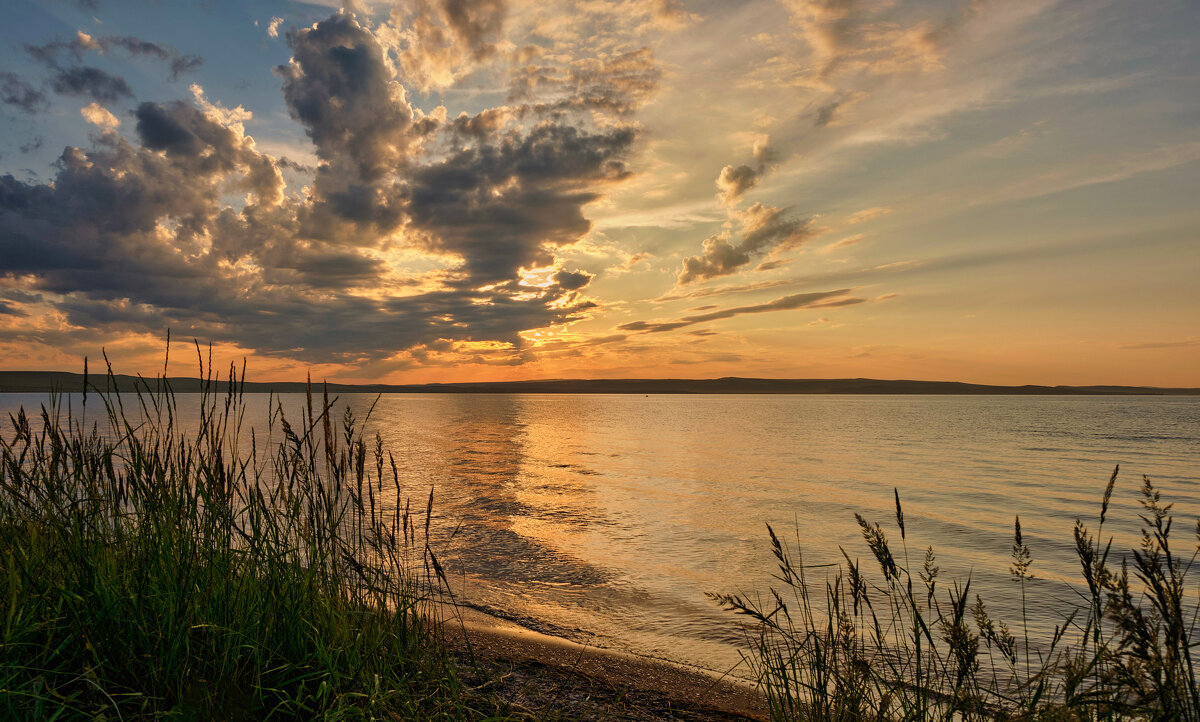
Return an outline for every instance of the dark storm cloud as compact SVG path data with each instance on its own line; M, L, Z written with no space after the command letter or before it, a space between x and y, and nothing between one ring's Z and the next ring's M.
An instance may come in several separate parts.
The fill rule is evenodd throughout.
M36 112L47 105L48 101L44 93L30 85L12 72L0 72L0 102L16 107L25 112L31 114Z
M320 161L313 184L314 202L302 211L303 234L331 242L363 243L363 232L375 233L393 230L404 220L402 202L397 193L395 174L411 163L410 151L418 136L413 123L413 112L400 85L395 82L383 48L372 34L349 15L338 14L306 29L288 31L287 40L294 53L290 63L275 69L283 81L284 98L291 116L303 125Z
M310 284L316 287L340 288L361 281L377 279L383 265L381 261L354 253L325 251L305 254L297 254L278 267L293 269L303 274Z
M547 265L552 259L552 248L576 241L592 227L582 212L582 206L600 197L596 185L621 179L628 173L622 160L634 140L633 130L619 129L604 133L591 133L574 127L543 123L525 135L510 133L497 140L455 153L441 162L416 170L409 176L408 211L413 227L426 233L430 248L462 256L471 283L486 284L513 277L519 269Z
M148 148L166 151L170 154L194 155L201 147L201 142L197 135L169 113L165 107L154 103L147 102L140 104L135 113L137 120L137 131L143 145Z
M144 104L138 108L140 136L145 144L137 148L124 139L114 139L89 152L67 147L58 162L58 171L52 185L24 184L7 175L0 179L0 255L6 257L5 274L35 274L39 290L62 294L78 293L104 303L122 298L141 304L180 309L221 303L206 296L233 300L232 287L215 272L216 257L203 252L203 240L224 190L248 189L264 200L278 197L267 174L276 172L266 159L251 150L232 131L212 121L192 107L177 102L164 106Z
M354 180L366 183L377 181L405 157L406 137L413 115L400 87L392 81L383 50L373 35L350 16L338 14L307 29L288 31L287 38L294 55L290 64L278 67L276 72L284 79L283 94L291 116L302 124L316 146L318 158L336 167L329 172L352 171Z
M164 151L167 157L191 164L194 169L207 175L217 172L227 172L250 156L246 155L237 136L227 128L215 123L196 108L181 101L174 101L165 105L147 102L141 103L133 113L137 121L136 130L143 146L152 150Z
M44 299L40 294L32 293L13 288L0 288L0 299L20 303L41 303Z
M862 303L865 299L846 296L852 289L841 289L830 291L795 294L778 298L766 303L728 308L703 314L682 317L678 320L657 322L637 321L620 325L617 329L644 333L660 333L701 323L726 319L742 315L763 313L775 311L844 306Z
M564 269L557 272L552 277L555 283L561 288L568 291L581 289L590 283L593 277L591 274L581 271L568 271Z
M92 149L66 148L56 166L56 177L44 184L0 177L0 273L39 294L81 334L172 331L289 358L366 363L421 363L419 349L451 348L486 363L521 363L531 358L520 333L583 319L596 305L581 295L592 275L558 267L554 249L579 240L590 227L582 206L599 198L607 184L629 176L624 159L634 142L634 130L587 116L529 110L528 121L506 126L504 109L488 109L462 123L446 123L412 110L377 37L347 14L340 14L288 35L294 58L278 69L288 110L312 140L319 164L305 195L285 195L281 168L304 168L259 153L231 113L197 95L195 103L140 103L135 110L136 134L96 136ZM397 244L415 245L440 257L447 266L416 277L401 277L390 260ZM547 286L528 285L522 270L552 267ZM485 38L488 27L460 17L463 36ZM500 351L482 351L473 342L507 342ZM113 44L123 51L158 56L152 49ZM77 37L82 52L98 40Z
M108 73L98 68L89 66L73 66L71 67L58 69L50 82L53 89L59 94L88 97L100 102L111 103L126 97L132 97L132 90L123 78Z
M220 272L218 249L206 250L194 241L198 234L190 229L217 230L225 210L215 215L224 172L208 158L230 154L215 128L187 127L195 118L169 117L161 124L173 130L154 138L169 151L135 148L124 143L89 153L68 148L53 186L25 184L8 176L0 177L0 256L5 257L5 274L35 278L34 289L63 296L54 306L76 327L107 329L111 332L172 329L202 338L233 342L262 352L313 360L378 358L432 339L520 341L518 332L576 319L590 304L565 298L570 291L555 285L520 301L502 291L479 294L452 290L378 299L345 293L349 285L379 273L377 261L349 253L335 254L322 246L275 234L274 213L287 214L287 207L252 207L233 215L244 229L259 233L264 245L243 250L246 255L269 267L260 275ZM166 236L158 222L167 218L179 225L173 235ZM238 164L248 174L253 160L243 148ZM286 241L292 247L274 257L271 252ZM216 145L194 139L215 138Z

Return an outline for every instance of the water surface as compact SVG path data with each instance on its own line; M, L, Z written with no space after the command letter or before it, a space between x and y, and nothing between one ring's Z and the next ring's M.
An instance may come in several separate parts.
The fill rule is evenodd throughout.
M840 561L839 547L869 563L853 513L883 524L900 556L904 547L895 524L893 488L905 506L908 553L915 567L928 544L935 548L944 579L966 579L1011 626L1019 613L1019 589L1008 576L1014 516L1018 514L1034 558L1030 623L1035 634L1049 631L1076 594L1069 582L1079 578L1070 532L1077 516L1094 528L1103 488L1116 463L1122 470L1106 531L1117 534L1117 546L1135 544L1140 476L1146 473L1174 503L1181 542L1194 546L1193 526L1200 511L1200 398L1144 397L411 394L383 396L375 404L370 423L398 459L403 495L422 505L431 487L434 491L434 545L450 574L457 594L471 604L543 631L585 642L724 670L736 664L744 638L737 618L716 608L704 592L766 592L773 567L766 531L769 523L814 565ZM250 396L246 421L264 427L268 396ZM0 411L44 402L38 395L2 395ZM349 395L340 399L363 417L376 397ZM290 417L299 418L303 395L276 397Z

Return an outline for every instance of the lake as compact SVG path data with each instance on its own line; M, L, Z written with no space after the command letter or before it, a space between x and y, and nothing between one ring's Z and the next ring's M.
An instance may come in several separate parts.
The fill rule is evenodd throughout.
M1139 489L1143 473L1174 503L1179 544L1195 549L1195 519L1200 513L1200 397L1156 397L407 394L379 397L369 423L398 461L403 492L421 510L431 487L434 493L434 547L449 573L456 595L474 607L553 635L723 671L737 664L744 639L739 618L717 608L704 592L766 593L774 570L766 524L801 551L806 565L840 561L839 547L873 567L853 514L881 523L902 557L892 489L898 490L906 518L908 553L915 570L927 545L934 546L945 583L968 578L998 616L1019 624L1019 589L1008 575L1014 516L1018 514L1034 560L1029 588L1031 634L1047 634L1073 599L1079 575L1071 531L1077 516L1094 529L1103 489L1115 464L1122 466L1104 534L1116 533L1114 548L1136 544ZM246 420L261 431L266 425L268 396L248 396ZM0 395L0 412L44 403L42 395ZM351 395L338 400L364 417L376 397ZM290 418L299 419L303 395L276 396ZM195 397L179 396L184 418ZM817 566L809 573L821 580L830 568Z

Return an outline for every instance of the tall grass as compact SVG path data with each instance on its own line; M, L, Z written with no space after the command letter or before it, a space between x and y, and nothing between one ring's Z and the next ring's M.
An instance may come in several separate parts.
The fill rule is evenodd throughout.
M178 400L164 383L148 382L136 396L108 394L84 393L82 407L64 411L61 399L30 416L22 409L0 436L0 719L399 719L480 718L494 710L469 708L436 628L436 610L428 604L442 570L427 543L430 505L416 513L401 505L396 462L349 411L335 420L328 397L315 401L310 387L306 409L290 419L276 400L265 439L243 427L242 378L231 368L227 383L218 384L202 360L198 424L181 422Z
M1118 558L1103 531L1119 467L1107 481L1094 533L1080 520L1074 527L1074 544L1081 576L1078 607L1061 619L1048 639L1031 640L1028 622L1029 604L1039 602L1025 595L1033 558L1016 517L1009 573L1019 587L1021 618L1012 625L994 618L982 598L971 592L971 580L941 583L934 549L928 548L910 565L905 520L898 492L895 497L895 528L901 543L897 548L881 525L855 515L877 569L865 570L842 549L843 562L819 579L811 578L813 569L768 526L779 581L767 600L732 594L709 594L723 607L753 619L753 651L746 657L767 697L772 720L910 720L943 719L1099 720L1103 719L1200 720L1200 702L1194 658L1200 614L1200 592L1193 566L1200 551L1200 521L1182 549L1173 537L1171 508L1145 476L1141 488L1141 544Z

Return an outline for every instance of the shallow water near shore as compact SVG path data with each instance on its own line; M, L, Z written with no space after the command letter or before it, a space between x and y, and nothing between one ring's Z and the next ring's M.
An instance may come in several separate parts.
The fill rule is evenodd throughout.
M1141 474L1149 476L1174 508L1181 545L1194 549L1193 527L1200 512L1200 397L1153 397L593 395L414 394L340 397L333 417L339 420L346 403L361 420L375 403L368 426L396 456L403 498L422 510L431 487L434 493L433 544L461 601L536 630L576 641L725 671L737 664L744 641L738 618L717 609L704 592L766 593L774 568L765 527L769 523L813 566L840 562L839 548L871 565L853 513L883 524L897 553L904 549L895 522L893 487L904 505L909 559L918 567L926 545L935 547L944 582L968 580L998 616L1019 627L1020 595L1008 573L1014 514L1020 516L1036 579L1028 585L1030 637L1045 639L1074 600L1078 569L1070 531L1077 516L1094 529L1103 489L1115 464L1122 466L1104 535L1115 534L1114 550L1136 545ZM264 434L271 396L247 396L245 424ZM0 394L0 412L38 408L45 395ZM273 397L291 419L299 419L303 395ZM179 395L183 423L198 400ZM818 583L831 568L814 566L809 577ZM74 394L59 400L79 411L81 398ZM386 486L382 504L396 503Z

